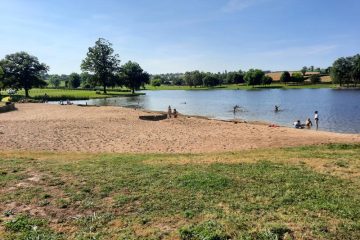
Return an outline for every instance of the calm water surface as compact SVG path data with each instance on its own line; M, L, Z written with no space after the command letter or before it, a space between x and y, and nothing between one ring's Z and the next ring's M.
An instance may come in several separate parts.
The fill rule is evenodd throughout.
M144 109L162 111L166 111L168 106L175 108L182 114L197 115L220 119L233 119L256 120L269 122L287 126L292 126L293 122L299 119L303 123L309 116L314 123L313 117L315 109L319 111L319 129L328 131L352 133L360 133L360 91L356 90L311 89L289 89L287 90L279 89L265 90L229 90L185 91L181 90L161 91L144 91L147 95L132 97L121 97L106 99L97 99L85 101L74 101L74 103L84 103L100 105L125 106L130 107L139 106ZM241 107L234 115L233 108L236 104ZM279 105L281 111L274 112L274 105Z

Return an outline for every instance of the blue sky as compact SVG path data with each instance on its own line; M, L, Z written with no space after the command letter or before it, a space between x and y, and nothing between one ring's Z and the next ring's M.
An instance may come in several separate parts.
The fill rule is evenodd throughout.
M184 0L29 0L1 0L0 5L0 59L7 54L19 51L28 51L50 66L50 73L63 73L80 72L80 64L90 46L101 36L112 42L115 50L120 56L122 63L131 60L138 62L145 70L151 73L182 72L196 69L213 72L254 68L266 70L296 70L304 66L328 67L338 57L360 53L360 1L355 0Z

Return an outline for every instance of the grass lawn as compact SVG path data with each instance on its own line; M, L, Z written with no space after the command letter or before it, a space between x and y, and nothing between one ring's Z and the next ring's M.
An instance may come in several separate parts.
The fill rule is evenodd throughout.
M319 146L277 149L252 150L233 153L213 154L106 154L24 152L0 153L0 211L0 239L200 239L260 239L264 240L277 239L360 239L360 145L349 145L334 144Z
M52 101L63 100L84 100L96 98L103 98L119 96L134 96L130 93L132 92L124 91L113 91L109 89L107 94L103 94L101 90L101 94L97 94L95 90L82 90L60 89L38 89L34 88L36 89L31 89L29 92L30 97L34 99L39 99L39 100L43 99L43 97L45 93L49 96L48 99L49 101L54 100ZM25 95L25 91L24 90L20 90L19 92L18 90L18 97L24 96ZM6 92L2 92L2 94L6 95L7 93ZM138 93L134 94L138 96Z
M330 83L316 84L294 85L287 85L280 83L274 83L268 86L256 86L254 87L246 85L239 85L235 84L225 85L214 87L200 87L178 86L166 85L162 85L158 87L155 87L151 85L146 85L146 90L213 90L217 89L230 90L246 90L267 89L277 88L284 89L307 89L328 88L334 88L338 86Z

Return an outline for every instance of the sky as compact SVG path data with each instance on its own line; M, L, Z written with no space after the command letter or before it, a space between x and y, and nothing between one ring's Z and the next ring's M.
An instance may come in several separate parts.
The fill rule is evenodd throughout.
M354 0L174 0L0 0L0 59L6 55L20 51L25 51L38 57L40 61L50 66L50 74L68 74L74 72L81 72L80 65L86 54L89 47L93 46L98 38L105 38L111 42L115 51L119 55L122 64L130 60L139 63L144 70L152 74L198 70L213 72L240 70L247 70L251 68L259 68L265 70L298 70L304 66L329 67L338 57L354 55L360 53L360 1Z

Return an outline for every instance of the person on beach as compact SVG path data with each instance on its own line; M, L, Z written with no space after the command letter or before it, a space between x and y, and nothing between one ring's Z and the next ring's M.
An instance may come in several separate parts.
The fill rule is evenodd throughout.
M307 128L311 128L313 124L312 123L310 119L311 118L307 118L305 125Z
M295 128L300 129L304 128L304 126L305 125L301 124L300 120L296 120L298 121L294 122L294 126Z
M174 108L173 113L174 118L177 118L178 114L177 110L175 109Z
M172 112L171 106L169 104L168 109L168 118L171 118Z
M319 117L318 111L315 111L314 119L315 121L316 127L316 131L318 129Z
M47 93L45 93L43 99L43 103L47 103L48 101L48 97Z

